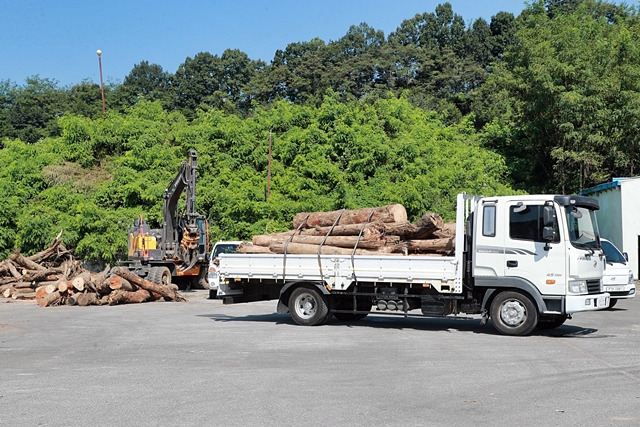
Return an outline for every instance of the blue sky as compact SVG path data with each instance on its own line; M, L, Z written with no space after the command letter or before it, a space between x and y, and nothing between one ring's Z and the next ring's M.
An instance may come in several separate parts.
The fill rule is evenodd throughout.
M102 64L105 83L121 83L135 65L145 60L173 73L186 58L205 51L218 56L226 49L239 49L253 59L261 59L269 63L278 49L285 49L288 43L307 41L317 37L327 42L343 38L351 25L365 23L388 36L405 20L419 13L432 12L443 0L326 0L322 1L288 0L181 0L177 1L153 0L0 0L0 81L9 80L20 85L24 84L26 78L35 75L56 80L60 86L69 86L87 79L99 83L99 71L96 50L102 50ZM517 16L526 6L523 0L449 0L455 13L461 15L467 24L481 17L488 20L499 11L510 12Z

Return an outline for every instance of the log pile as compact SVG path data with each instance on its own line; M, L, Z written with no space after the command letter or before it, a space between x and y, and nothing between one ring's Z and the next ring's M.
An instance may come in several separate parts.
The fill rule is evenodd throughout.
M238 249L238 253L317 254L351 255L355 250L355 254L364 255L386 254L393 255L430 255L435 256L450 255L454 253L455 227L453 223L445 224L439 213L427 212L414 223L408 222L406 210L400 203L381 207L327 212L298 213L293 220L293 229L285 232L253 236L251 244L241 244Z
M34 300L42 307L65 305L87 306L92 305L109 305L161 300L172 301L184 301L183 297L179 295L177 286L173 284L167 285L158 285L143 279L127 270L118 267L112 270L109 265L102 272L92 273L82 267L82 262L74 258L71 252L64 247L60 233L48 248L29 257L25 257L17 250L7 259L0 262L0 296L17 300Z

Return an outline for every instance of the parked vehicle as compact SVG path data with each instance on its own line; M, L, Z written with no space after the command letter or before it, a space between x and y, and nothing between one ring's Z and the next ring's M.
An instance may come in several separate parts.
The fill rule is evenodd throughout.
M207 278L210 293L209 298L214 299L216 298L217 290L217 284L214 279L217 277L217 264L219 255L223 253L235 253L238 246L243 242L239 241L218 241L214 246L210 254Z
M509 335L527 335L535 328L553 328L562 325L573 313L607 308L610 295L602 290L601 281L605 264L594 210L599 209L598 201L589 197L556 195L482 197L459 194L457 200L455 255L442 257L377 255L299 255L283 254L221 254L211 289L217 288L217 296L227 304L273 299L278 301L277 313L289 313L296 323L302 325L319 325L328 321L332 315L342 320L357 320L366 317L374 308L377 313L410 316L417 310L426 316L444 316L462 313L481 314L483 323L490 319L499 332Z
M612 243L605 239L601 239L601 244L605 253L606 263L603 279L603 290L611 295L609 308L614 307L619 299L635 298L636 288L634 280L633 271L629 268L627 255L623 253Z

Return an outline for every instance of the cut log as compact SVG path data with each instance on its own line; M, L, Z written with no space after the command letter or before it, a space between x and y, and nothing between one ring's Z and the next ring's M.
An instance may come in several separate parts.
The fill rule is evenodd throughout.
M80 294L76 297L77 305L82 306L97 305L98 303L98 297L96 293L92 292L85 292L87 293L82 293Z
M42 307L46 307L60 304L62 300L62 295L57 291L54 292L46 294L43 298L37 300L39 305Z
M57 291L58 291L58 286L59 282L58 281L50 284L45 287L46 293L49 294L53 293Z
M21 293L17 292L12 295L12 299L16 300L18 299L22 300L27 299L33 299L36 297L36 293L32 290L30 290L30 292L25 293Z
M237 247L236 251L237 253L252 254L273 254L268 247L260 246L255 245L250 243L242 243Z
M109 288L112 290L120 290L132 292L138 289L127 280L119 276L115 275L109 278Z
M32 282L17 282L13 284L14 289L15 288L32 288Z
M58 248L61 243L61 238L63 231L60 231L59 233L50 246L46 249L33 255L28 257L29 260L34 262L39 263L57 253Z
M340 210L328 212L298 213L294 218L293 224L295 230L304 222L303 228L313 228L333 225L337 218L341 217L336 225L361 224L366 223L372 210L374 210L369 222L381 222L386 223L407 221L407 216L406 209L400 204L392 204L390 205L373 208L366 208L354 210Z
M9 286L5 288L2 294L4 298L10 298L13 293L13 289L15 289L11 286Z
M38 286L40 287L36 288L36 298L40 298L44 297L47 293L46 288L46 286Z
M439 214L431 212L426 212L423 216L416 221L416 225L419 231L411 237L414 239L427 239L431 238L436 231L440 230L444 226L444 222L442 218Z
M112 290L110 287L110 278L107 278L100 283L96 283L95 288L96 286L96 292L102 296L105 296L109 294Z
M404 241L406 242L408 251L428 252L432 252L448 254L452 253L455 249L455 238L445 238L441 239L415 240Z
M29 270L43 271L48 269L47 268L27 258L23 257L20 253L16 251L10 256L10 260L23 267Z
M72 282L64 280L60 280L57 285L57 289L61 294L71 290L73 290L73 286Z
M332 246L324 246L296 243L290 243L287 247L287 254L317 254L320 247L320 254L333 255L350 255L353 253L353 249L343 248ZM399 245L394 245L382 247L377 250L357 249L355 253L357 255L378 255L382 253L386 255L399 255L398 252L402 252L404 245L398 244ZM284 253L284 243L277 243L270 246L270 250L274 253L280 254Z
M434 237L439 238L450 238L455 236L456 234L456 223L454 222L449 222L444 224L442 228L434 233Z
M136 275L128 270L124 269L120 267L116 267L113 273L124 278L130 282L138 286L151 292L154 292L159 294L167 300L174 301L187 301L176 292L165 286L155 284Z
M108 300L110 305L116 304L131 303L141 303L147 301L151 296L150 292L145 289L141 288L134 291L128 291L120 289L113 291L109 296Z
M98 290L99 285L100 285L109 277L111 268L108 264L107 265L103 271L97 274L91 276L91 286L89 286L92 290L93 291L97 292Z
M91 274L87 271L83 271L72 279L71 282L73 286L77 291L81 292L85 290L87 284L89 284L91 279Z
M379 248L388 244L398 243L400 238L396 236L390 237L389 240L380 238L376 240L366 240L361 238L358 243L358 236L331 236L327 237L323 236L318 236L298 235L291 238L291 243L297 243L315 245L319 245L323 243L328 246L333 246L347 248L353 248L357 242L358 248L369 249L374 249ZM267 236L262 236L264 239L259 239L260 243L259 246L270 246L273 244L284 244L287 239L268 239Z

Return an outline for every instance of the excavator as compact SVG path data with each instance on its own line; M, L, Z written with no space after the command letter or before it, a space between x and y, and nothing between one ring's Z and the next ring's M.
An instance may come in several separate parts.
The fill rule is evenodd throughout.
M208 225L207 218L195 211L197 168L197 151L191 150L174 178L164 192L163 219L162 228L152 230L140 215L134 222L128 233L128 259L119 263L138 275L158 284L174 283L183 288L208 288L206 277L209 254ZM183 192L186 194L184 212L178 212L178 204Z

